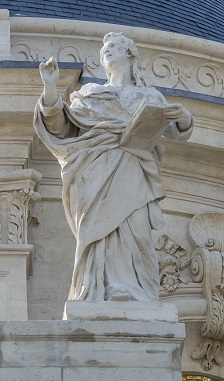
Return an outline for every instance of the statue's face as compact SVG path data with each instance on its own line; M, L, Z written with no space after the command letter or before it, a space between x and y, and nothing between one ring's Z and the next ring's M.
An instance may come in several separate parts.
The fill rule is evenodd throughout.
M125 65L127 65L127 68L131 67L130 66L127 49L122 41L117 38L112 38L106 42L103 47L103 63L108 72L112 73L116 66Z

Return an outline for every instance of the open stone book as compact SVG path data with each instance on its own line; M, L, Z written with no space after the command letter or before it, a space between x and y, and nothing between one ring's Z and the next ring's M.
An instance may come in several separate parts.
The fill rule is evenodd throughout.
M133 116L129 124L124 131L121 136L120 142L120 146L129 148L138 149L148 150L152 152L158 142L168 126L168 124L163 114L163 109L168 105L154 104L150 104L143 102Z

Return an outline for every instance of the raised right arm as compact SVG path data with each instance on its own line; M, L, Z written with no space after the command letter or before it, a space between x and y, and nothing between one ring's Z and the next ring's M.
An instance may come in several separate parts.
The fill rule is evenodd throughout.
M66 116L63 109L63 103L61 97L57 93L56 87L59 77L59 70L58 65L54 57L52 57L45 63L41 62L40 67L40 72L41 78L44 84L44 90L42 95L39 101L39 104L42 115L43 120L46 128L50 133L59 138L63 138L72 135L74 128L71 122Z

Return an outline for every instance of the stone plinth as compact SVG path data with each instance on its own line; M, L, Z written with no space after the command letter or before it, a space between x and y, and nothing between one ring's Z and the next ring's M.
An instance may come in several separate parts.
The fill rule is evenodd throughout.
M164 303L154 300L149 302L127 301L123 302L119 301L102 302L70 301L72 300L66 302L64 314L64 320L78 320L76 319L91 321L104 321L117 320L142 321L178 322L178 315L177 308L174 304Z
M118 381L144 381L160 381L164 379L168 381L181 381L180 363L182 350L182 342L184 338L184 325L175 322L123 320L123 319L86 321L77 319L72 321L39 321L17 322L2 322L0 327L1 337L1 347L0 380L9 381L19 380L28 381L45 380L58 381L86 381L90 379L94 381Z

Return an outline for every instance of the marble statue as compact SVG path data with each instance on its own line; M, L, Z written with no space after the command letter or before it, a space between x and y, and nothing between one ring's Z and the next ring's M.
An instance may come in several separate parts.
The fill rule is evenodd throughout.
M40 74L45 87L35 109L34 126L39 137L58 160L60 164L63 183L63 203L67 219L71 229L77 240L73 277L69 299L90 301L123 300L147 301L158 299L159 291L159 280L158 263L151 230L162 228L164 223L159 203L165 196L159 169L163 148L159 141L152 153L139 148L131 149L119 146L119 141L121 134L142 102L165 105L163 111L167 124L167 128L164 135L168 138L184 141L190 137L193 126L191 113L180 104L168 104L162 94L146 83L141 68L141 60L135 44L122 33L108 33L104 38L100 53L101 63L105 69L108 80L105 85L90 83L85 85L78 91L73 92L70 97L71 103L70 107L57 95L56 86L59 76L59 69L53 57L46 62L40 64Z

